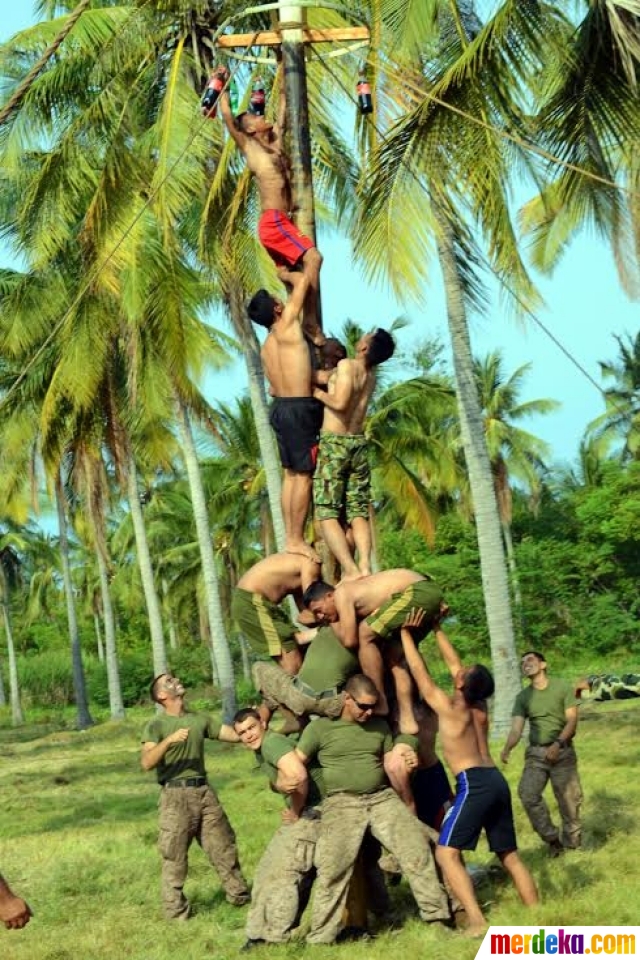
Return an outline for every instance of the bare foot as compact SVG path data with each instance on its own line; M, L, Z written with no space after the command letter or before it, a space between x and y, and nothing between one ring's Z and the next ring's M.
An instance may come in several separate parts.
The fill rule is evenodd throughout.
M386 717L389 713L389 709L386 697L384 694L379 694L378 700L374 709L372 712L373 715Z
M360 568L360 576L363 577L367 577L371 575L371 570L369 566L365 565L361 565Z
M479 939L484 937L488 929L488 924L476 925L465 927L461 932L461 936L466 938Z
M352 573L343 574L339 582L342 583L361 579L364 575L356 568Z
M264 701L255 708L259 714L262 721L267 728L272 714L272 712Z
M317 564L321 564L321 559L312 547L304 541L298 542L287 543L285 547L285 552L291 554L303 556Z

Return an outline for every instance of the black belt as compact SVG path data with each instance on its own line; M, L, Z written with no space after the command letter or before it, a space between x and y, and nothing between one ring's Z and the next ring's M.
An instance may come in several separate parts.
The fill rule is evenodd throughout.
M340 690L338 686L333 687L322 691L316 691L303 681L297 676L292 677L293 685L302 693L315 699L321 699L335 697L340 694Z
M200 787L207 786L208 782L206 777L193 777L189 778L175 779L167 781L164 785L166 787Z

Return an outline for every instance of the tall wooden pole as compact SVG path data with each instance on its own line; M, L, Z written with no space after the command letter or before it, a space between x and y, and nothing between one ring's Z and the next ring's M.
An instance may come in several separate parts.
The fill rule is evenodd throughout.
M297 5L281 4L279 10L282 38L282 57L287 108L287 126L289 138L292 175L293 219L300 230L316 242L316 236L309 124L304 35L305 17L303 8ZM321 322L320 296L318 296L317 319Z

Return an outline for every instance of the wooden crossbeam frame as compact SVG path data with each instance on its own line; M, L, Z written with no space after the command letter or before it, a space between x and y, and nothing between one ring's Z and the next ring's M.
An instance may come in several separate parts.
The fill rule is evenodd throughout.
M314 43L361 40L367 40L371 37L368 27L353 27L325 29L311 28L303 26L300 31L302 35L302 43ZM259 33L223 34L217 39L217 47L222 48L241 48L251 46L277 46L283 42L280 32L276 31L264 31Z

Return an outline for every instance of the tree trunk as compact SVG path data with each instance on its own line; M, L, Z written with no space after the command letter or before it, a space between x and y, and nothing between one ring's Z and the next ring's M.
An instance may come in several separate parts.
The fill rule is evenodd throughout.
M238 638L241 654L242 667L244 680L248 682L252 681L251 672L251 665L248 645L242 633L238 633Z
M171 607L171 602L169 596L169 588L167 580L163 577L161 581L161 585L165 614L168 628L169 642L170 649L174 650L178 648L178 639L176 627Z
M520 630L520 635L519 639L523 640L526 634L524 612L518 572L511 533L511 525L506 521L502 521L502 529L505 546L513 597L513 605L515 609L515 613Z
M104 652L100 622L100 618L97 612L94 612L93 616L97 645L98 660L102 663L104 660Z
M246 314L242 294L236 285L232 283L229 294L229 310L233 326L241 341L248 377L250 398L266 482L274 533L278 551L283 552L285 545L285 529L281 501L282 488L280 463L275 438L270 426L268 407L258 340Z
M223 722L231 723L236 707L233 665L225 630L223 613L220 601L218 579L209 528L208 515L203 485L191 425L186 408L181 400L177 398L177 422L189 485L199 545L206 607L211 637L211 647L217 670L221 695Z
M127 496L132 519L136 544L136 550L147 611L152 648L153 669L155 677L167 671L167 659L160 603L156 589L150 553L142 509L139 496L136 465L132 455L127 465Z
M61 478L58 471L55 478L55 496L59 530L60 555L66 605L72 667L74 698L76 704L78 729L83 730L93 725L94 721L90 713L87 699L85 678L72 581L66 518Z
M471 348L462 289L455 258L451 230L444 216L436 212L440 235L438 239L438 253L444 280L449 328L451 337L457 398L462 438L475 515L485 607L490 638L492 662L496 689L493 716L493 735L497 738L505 737L510 725L511 711L514 699L521 687L515 644L507 570L501 527L490 461L485 441L481 408L474 375Z
M0 602L3 612L3 619L6 635L9 675L10 696L13 726L23 725L24 719L20 699L20 694L15 651L9 607L8 592L4 583L0 581ZM1 580L5 578L0 573Z
M3 675L2 674L2 662L0 659L0 707L5 707L7 702L6 697Z
M124 720L125 714L121 690L116 644L115 618L110 593L108 565L106 555L99 542L100 537L96 535L96 556L98 568L104 622L105 640L105 650L110 710L111 719Z

